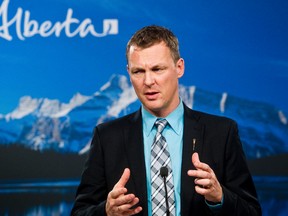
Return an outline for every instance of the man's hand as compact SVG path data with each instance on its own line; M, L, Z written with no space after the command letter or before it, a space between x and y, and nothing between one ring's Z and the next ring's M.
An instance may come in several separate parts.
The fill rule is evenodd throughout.
M127 193L127 188L126 190L125 186L128 181L130 177L130 169L126 168L118 182L116 183L113 189L108 195L106 205L106 212L108 216L128 216L133 215L139 213L142 209L142 207L131 208L139 202L139 199L133 194L124 194Z
M192 177L195 177L195 191L199 194L203 195L207 201L217 203L221 202L223 194L222 188L219 182L218 181L216 176L214 172L210 167L210 166L200 161L198 153L194 153L192 156L192 162L196 169L197 170L188 170L188 175Z

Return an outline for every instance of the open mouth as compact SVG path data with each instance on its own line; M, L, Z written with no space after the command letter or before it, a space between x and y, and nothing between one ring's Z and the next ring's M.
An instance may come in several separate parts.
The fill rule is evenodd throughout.
M156 92L148 92L146 93L144 94L149 96L152 95L156 95L158 93Z
M156 92L146 92L145 95L147 99L152 100L156 99L158 94L160 93Z

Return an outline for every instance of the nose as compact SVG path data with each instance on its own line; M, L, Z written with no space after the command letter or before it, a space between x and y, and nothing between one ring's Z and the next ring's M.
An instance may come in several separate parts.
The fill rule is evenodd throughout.
M145 72L144 79L144 83L145 85L150 86L154 84L155 82L155 80L152 72Z

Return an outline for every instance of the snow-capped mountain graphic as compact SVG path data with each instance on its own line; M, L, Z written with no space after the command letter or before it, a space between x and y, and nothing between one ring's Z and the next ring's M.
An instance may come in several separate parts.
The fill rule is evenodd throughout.
M63 103L58 100L53 100L45 98L36 99L29 96L24 96L20 99L19 104L16 109L6 115L0 115L0 144L7 145L17 143L36 150L53 150L59 152L85 153L89 148L93 129L99 123L122 116L138 109L140 104L134 91L126 76L122 75L113 75L110 79L101 89L90 96L85 96L78 93L72 97L69 103ZM194 86L186 86L180 85L180 95L184 102L190 107L194 109L210 113L229 117L237 121L242 141L246 155L250 159L263 157L288 152L288 130L287 119L283 111L279 110L270 104L251 101L236 97L230 96L226 93L219 94L198 89Z

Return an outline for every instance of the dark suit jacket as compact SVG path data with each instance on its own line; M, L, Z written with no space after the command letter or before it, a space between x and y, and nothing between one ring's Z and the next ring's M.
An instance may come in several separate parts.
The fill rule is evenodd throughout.
M181 175L181 216L214 215L206 204L204 197L195 192L194 178L188 176L186 172L190 169L195 169L191 162L191 158L193 151L192 139L196 139L195 151L199 153L200 161L207 163L214 171L223 189L224 195L224 202L219 215L237 215L241 216L256 215L261 215L261 209L257 199L255 188L247 166L241 143L238 135L238 131L236 123L228 118L211 115L200 112L194 111L184 105L184 119L183 152ZM142 123L141 111L139 111L109 122L98 125L95 129L90 151L76 196L75 204L72 210L72 215L106 215L105 210L106 199L108 194L112 189L115 184L120 178L125 168L130 168L131 172L131 176L126 186L129 193L134 193L140 200L139 204L144 209L138 215L147 215L147 201L146 176L144 158Z

